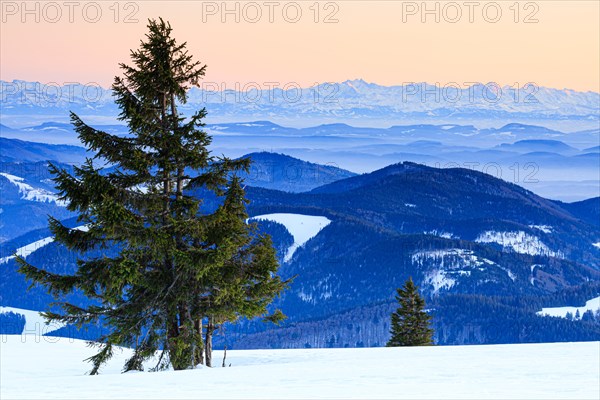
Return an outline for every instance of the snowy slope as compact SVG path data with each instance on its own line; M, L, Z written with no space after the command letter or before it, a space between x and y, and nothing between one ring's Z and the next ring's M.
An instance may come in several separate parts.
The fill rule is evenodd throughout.
M436 267L424 276L423 285L432 287L432 293L435 294L442 290L448 290L454 287L462 276L470 276L475 270L484 271L491 268L497 268L505 271L509 278L514 281L516 277L510 269L504 268L491 260L478 256L471 250L455 248L453 249L427 251L419 251L412 254L411 259L413 264L422 268L428 263L432 263Z
M456 346L440 347L273 350L228 351L227 364L231 363L231 368L205 368L193 370L119 374L120 369L129 351L116 351L114 359L96 376L84 376L90 366L81 361L95 352L82 341L47 337L37 341L31 335L23 342L19 336L7 335L0 344L1 382L0 398L102 399L106 398L169 399L200 398L210 399L331 398L399 399L436 398L484 399L530 398L541 399L598 399L600 395L600 342L479 346ZM220 360L222 353L216 351L215 360Z
M23 333L28 334L43 335L54 331L63 327L65 325L57 322L47 325L44 318L41 316L39 311L29 310L18 308L0 306L0 314L12 312L13 313L23 315L25 319L25 325Z
M54 237L50 236L52 237L47 237L34 242L22 247L18 248L15 252L16 255L26 259L32 253L54 241ZM15 255L0 258L0 265L7 262L15 257ZM88 230L87 226L79 226L72 229L84 231Z
M507 232L486 231L481 234L478 237L475 241L482 243L496 243L502 245L504 249L510 249L515 252L523 254L536 255L544 255L554 257L561 257L562 255L549 249L538 237L530 235L523 231ZM544 229L549 229L545 225Z
M48 191L44 189L39 188L35 188L28 184L24 182L26 179L11 174L5 173L0 173L0 177L1 176L9 180L8 181L17 187L21 195L21 199L32 201L47 203L55 202L56 205L64 207L68 204L65 201L59 200L57 195Z
M585 306L579 307L572 307L568 306L564 307L560 307L542 308L543 309L536 314L540 315L544 315L558 317L566 317L567 313L571 313L574 317L579 310L580 318L586 311L590 310L595 313L600 310L600 297L597 297L587 301Z
M287 262L290 260L297 249L302 246L309 240L314 237L324 228L328 225L331 221L325 217L296 214L282 213L275 213L256 216L251 219L258 220L267 220L279 223L285 226L288 231L294 238L294 243L288 249L283 262Z
M15 254L23 258L25 258L40 248L45 246L50 243L54 241L54 237L46 237L22 247L17 249L15 252ZM15 255L11 255L6 257L0 258L0 265L7 262L15 257Z

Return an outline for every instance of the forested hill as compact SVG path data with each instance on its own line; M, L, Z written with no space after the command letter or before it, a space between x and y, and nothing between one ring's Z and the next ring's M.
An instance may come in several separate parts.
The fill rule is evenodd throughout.
M593 297L600 278L600 229L591 223L595 208L564 204L542 198L518 186L479 172L465 169L438 169L412 163L401 163L367 174L349 177L300 193L296 193L246 186L250 216L264 216L260 230L272 234L281 262L281 274L285 277L297 276L290 288L277 303L288 316L287 331L271 330L267 325L242 323L231 328L230 345L285 347L289 346L372 345L384 343L387 333L385 317L396 289L409 277L413 278L435 311L435 321L439 343L485 343L497 341L586 340L599 332L592 321L564 321L552 322L534 313L542 307L560 305L552 297L574 288ZM3 263L1 285L3 305L44 310L53 299L38 288L26 293L27 285L11 259ZM75 269L75 257L53 242L31 253L27 258L32 264L50 270L66 272ZM304 214L329 220L304 242L298 243L291 223L301 221ZM313 332L316 325L328 332L344 331L332 342ZM519 325L514 321L525 321L531 332L527 337L515 331ZM207 197L202 210L214 208L220 200ZM23 238L5 243L7 248L16 249L27 240ZM276 221L266 222L271 214L285 214ZM506 332L501 338L490 333L496 329ZM359 324L349 321L359 316L367 318ZM205 193L191 189L190 193L205 198ZM463 333L464 326L474 327L471 333ZM367 338L356 333L357 326L365 335L370 332ZM232 333L237 329L244 331L243 337ZM294 340L285 339L285 331L294 336ZM280 156L267 156L268 163ZM29 237L38 240L40 232ZM84 301L76 295L72 301Z

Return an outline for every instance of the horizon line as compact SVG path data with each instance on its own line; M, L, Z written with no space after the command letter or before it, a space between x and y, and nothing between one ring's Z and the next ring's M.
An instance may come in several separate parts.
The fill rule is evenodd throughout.
M394 128L399 128L420 126L441 127L447 126L460 127L471 127L477 130L494 129L503 129L510 125L514 125L541 128L566 134L568 133L542 125L526 124L515 122L508 122L498 128L479 128L475 125L471 124L459 124L447 123L433 124L427 123L400 125L390 125L387 127L376 127L372 126L368 127L351 125L343 122L339 122L325 123L316 125L312 125L304 127L295 127L282 125L268 120L250 120L248 121L224 122L205 123L206 126L255 124L260 123L266 123L277 126L282 128L295 130L299 131L307 129L311 129L320 127L340 125L354 129L388 130ZM52 120L48 120L35 125L31 125L15 128L0 122L0 126L13 130L20 130L38 127L50 124L63 125L73 125L69 122L63 122ZM127 124L94 124L92 125L100 127L115 126L127 127ZM572 132L573 133L590 131L595 129L585 129ZM12 139L1 136L0 137L7 139Z
M507 88L514 89L514 85L505 84L501 86L498 82L490 81L485 83L481 82L465 82L461 83L456 81L446 82L442 85L442 82L429 82L425 81L415 82L403 82L399 84L386 85L375 82L369 82L361 78L354 78L336 82L337 81L316 82L311 86L303 86L294 81L282 82L263 82L262 84L267 86L274 84L289 84L296 83L298 86L288 89L277 87L257 89L263 91L280 90L295 90L299 89L306 90L319 86L325 85L344 84L356 82L361 82L367 85L373 85L386 88L393 88L406 87L412 85L425 85L442 88L460 88L460 90L467 90L474 87L491 85L499 87L503 89ZM65 82L61 83L53 81L43 83L39 81L22 79L14 79L10 80L0 79L0 83L15 83L19 82L37 84L45 86L61 87L70 86L89 86L100 87L102 90L109 91L113 90L109 87L105 87L97 82L91 81L86 83L76 82ZM590 90L578 90L565 87L561 88L539 85L535 81L530 81L519 86L519 90L523 90L530 85L534 85L538 88L587 94L591 93L600 95L600 91ZM255 88L251 88L245 91L228 88L221 89L216 92L233 91L244 93L254 90L258 90ZM226 85L226 82L218 82L206 80L201 83ZM201 85L190 87L188 91L195 88L202 90L207 90L201 87ZM248 81L244 85L255 84L260 85L260 82ZM240 84L243 82L234 82L234 84ZM472 83L472 85L467 85L467 83Z

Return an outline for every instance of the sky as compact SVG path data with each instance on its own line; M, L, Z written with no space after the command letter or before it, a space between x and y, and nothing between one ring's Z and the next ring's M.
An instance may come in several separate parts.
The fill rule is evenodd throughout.
M137 47L145 32L148 18L161 17L170 22L179 41L187 41L190 52L208 66L205 82L216 83L227 89L239 89L252 82L267 89L269 85L298 84L302 86L360 78L383 85L397 85L413 82L468 85L473 82L523 86L529 82L548 87L600 92L600 1L544 1L528 2L498 1L463 2L355 1L318 2L310 1L213 2L209 1L61 2L1 1L2 21L0 35L0 80L20 79L45 83L97 83L107 88L119 72L118 63L129 63L129 50Z

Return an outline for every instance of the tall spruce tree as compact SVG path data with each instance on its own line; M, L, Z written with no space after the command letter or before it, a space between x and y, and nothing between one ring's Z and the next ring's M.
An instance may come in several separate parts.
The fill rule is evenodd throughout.
M433 344L433 331L430 327L431 316L424 311L425 303L411 277L406 282L403 288L397 289L397 294L396 299L400 305L396 311L391 315L391 337L387 344L388 347L407 346L421 346Z
M172 27L161 19L149 21L147 34L139 49L131 52L132 66L120 64L124 77L116 77L112 89L121 112L119 117L128 124L130 135L122 137L91 128L72 112L71 120L81 140L96 156L75 169L73 175L51 164L50 168L61 197L68 202L68 209L77 212L86 229L69 229L55 219L49 218L49 226L57 242L83 255L90 250L112 249L111 256L79 258L77 271L70 275L58 274L36 268L19 257L20 271L35 283L44 285L59 301L62 312L45 312L46 319L80 326L101 320L110 330L98 340L99 352L90 358L93 375L112 356L114 345L133 346L133 355L125 364L124 371L142 369L143 362L163 350L155 370L171 365L175 370L191 368L211 358L212 347L205 346L217 325L241 317L267 315L267 306L287 285L276 274L279 265L269 237L257 235L254 224L247 224L245 192L235 172L249 169L249 159L232 160L224 157L215 158L207 148L212 139L202 130L206 109L201 109L186 120L177 110L179 104L186 104L188 88L197 84L207 69L188 54L185 43L179 45L172 36ZM197 193L214 194L223 200L215 211L204 209L202 200L190 195L186 188L195 188ZM63 297L77 289L91 299L91 306L80 306L68 303ZM269 316L271 320L281 319L282 314L278 311ZM115 168L103 169L107 164Z

